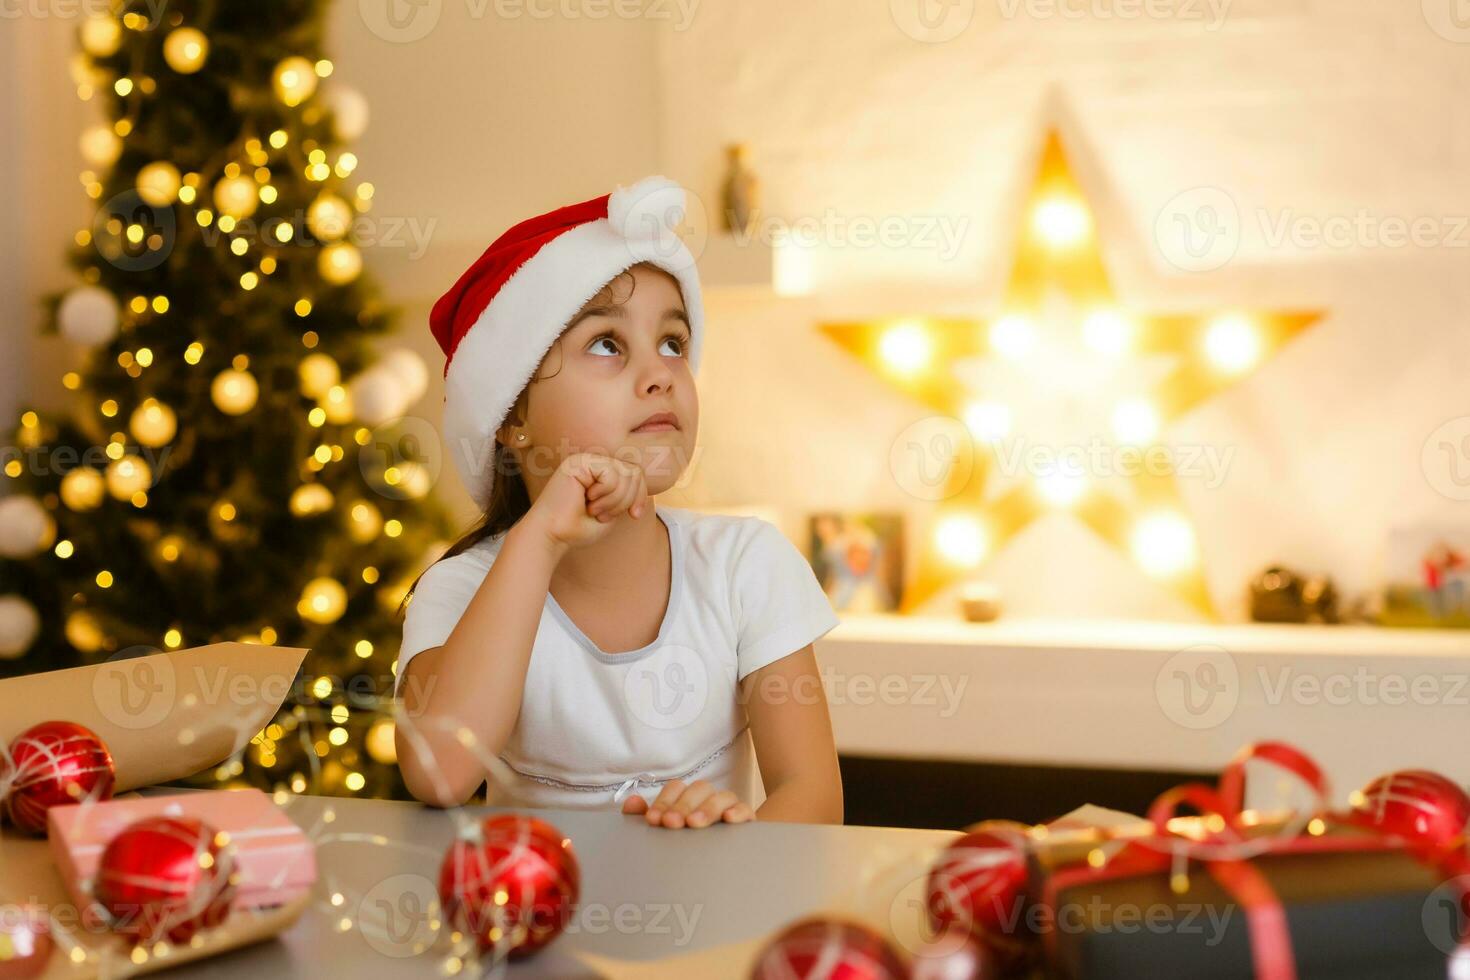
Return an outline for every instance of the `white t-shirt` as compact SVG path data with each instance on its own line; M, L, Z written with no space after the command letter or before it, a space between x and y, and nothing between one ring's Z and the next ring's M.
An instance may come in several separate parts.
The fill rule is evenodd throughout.
M605 654L573 622L548 590L532 649L518 722L500 759L509 766L511 785L494 786L493 805L618 809L633 791L652 802L668 779L706 780L756 807L765 799L744 708L737 700L738 682L754 671L805 647L837 626L839 621L806 559L772 523L759 518L707 514L655 505L655 512L668 528L672 567L670 599L656 640L637 650ZM406 613L396 676L400 682L414 654L444 644L478 589L500 549L504 536L493 536L430 567L420 579Z

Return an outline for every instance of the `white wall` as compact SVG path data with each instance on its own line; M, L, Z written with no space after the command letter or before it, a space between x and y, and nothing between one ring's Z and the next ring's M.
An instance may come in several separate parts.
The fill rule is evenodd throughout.
M86 224L91 209L77 176L84 168L78 147L79 133L90 118L75 94L67 66L76 21L59 17L21 17L0 21L0 168L0 186L7 188L7 203L0 211L0 352L0 417L9 428L18 412L35 405L53 408L66 403L59 378L71 364L71 355L58 340L39 336L41 294L73 283L64 255L76 230Z

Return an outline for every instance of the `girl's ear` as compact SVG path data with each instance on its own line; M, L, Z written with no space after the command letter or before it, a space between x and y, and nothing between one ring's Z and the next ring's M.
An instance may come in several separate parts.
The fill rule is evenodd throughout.
M517 438L518 434L513 430L517 427L524 426L528 395L528 391L523 390L518 396L506 418L496 433L496 441L504 446L512 447L525 441Z

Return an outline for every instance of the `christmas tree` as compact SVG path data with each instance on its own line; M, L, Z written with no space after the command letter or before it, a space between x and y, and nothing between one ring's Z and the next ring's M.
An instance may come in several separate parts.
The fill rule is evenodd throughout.
M81 281L43 303L42 331L63 335L77 351L77 368L61 377L69 413L23 412L5 451L0 522L0 676L229 641L310 648L303 674L279 714L241 754L191 781L338 794L401 796L389 706L401 622L397 609L410 583L443 549L451 530L447 514L427 496L437 473L433 428L402 413L426 391L427 371L417 354L375 346L397 319L365 273L358 243L371 233L373 185L356 177L357 158L345 149L367 125L364 98L336 80L323 50L323 0L272 0L268 3L131 0L81 22L73 71L80 98L98 104L104 121L82 134L82 185L96 210L89 226L76 232L69 260Z

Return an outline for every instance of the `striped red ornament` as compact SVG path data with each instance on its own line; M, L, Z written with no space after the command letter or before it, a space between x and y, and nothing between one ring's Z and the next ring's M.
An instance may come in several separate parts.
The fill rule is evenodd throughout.
M112 796L115 780L115 769L112 757L101 739L88 728L71 722L53 721L34 725L16 737L9 746L7 759L0 768L0 794L11 822L19 829L31 834L45 834L47 827L47 812L52 806L107 800Z
M1428 770L1405 770L1378 777L1352 796L1351 803L1354 822L1413 841L1436 847L1453 846L1464 849L1467 826L1470 822L1470 797L1462 787L1448 778Z
M193 817L149 816L133 822L110 840L101 855L92 893L110 916L113 930L131 937L139 944L150 944L165 939L178 944L189 941L199 929L219 925L227 918L237 881L235 853L226 834Z
M753 980L907 980L908 969L892 945L876 930L863 923L832 917L813 916L794 922L769 942L758 955L750 975Z
M487 816L467 838L458 839L449 847L440 869L439 894L447 919L465 932L474 935L482 952L494 951L496 960L504 956L521 959L545 946L563 930L574 912L580 889L580 868L570 840L548 822L526 815L510 813Z

